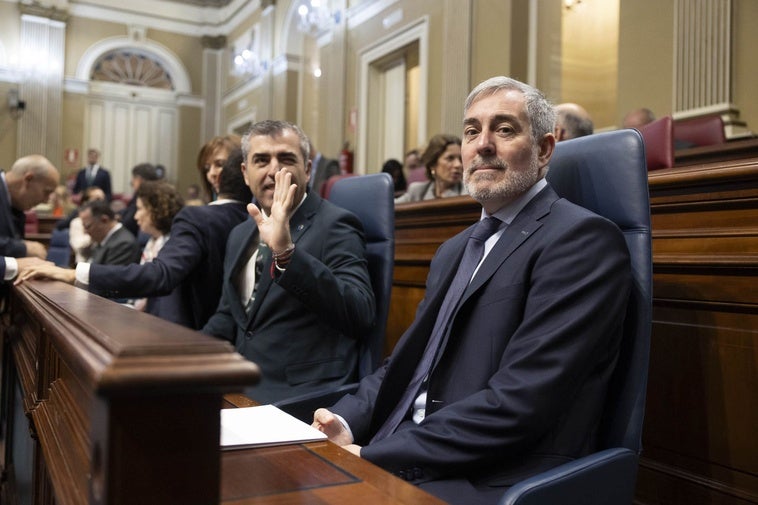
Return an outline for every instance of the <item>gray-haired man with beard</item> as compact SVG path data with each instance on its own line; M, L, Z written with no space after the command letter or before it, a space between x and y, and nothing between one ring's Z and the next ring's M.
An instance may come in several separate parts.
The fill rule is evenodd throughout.
M503 76L483 81L470 93L464 108L462 156L466 189L482 206L481 221L442 244L432 261L424 297L413 321L382 368L362 381L355 395L345 396L333 408L316 410L313 424L338 444L453 504L495 504L508 486L524 478L596 450L596 432L608 382L615 365L630 286L630 263L623 235L614 224L559 197L544 178L555 146L553 107L537 89Z

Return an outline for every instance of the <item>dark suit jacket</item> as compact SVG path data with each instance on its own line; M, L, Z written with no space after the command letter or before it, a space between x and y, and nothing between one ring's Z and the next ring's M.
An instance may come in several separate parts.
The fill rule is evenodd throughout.
M595 450L597 428L609 377L615 364L631 279L628 252L622 233L612 223L562 199L548 186L532 199L507 228L471 282L453 318L448 340L429 378L426 417L421 424L405 423L395 434L362 448L362 457L409 480L453 503L473 503L490 493L494 504L506 485ZM343 398L331 409L348 421L358 445L366 445L399 400L425 347L438 311L462 255L473 226L442 244L432 261L425 296L412 323L383 367L362 381L356 395Z
M314 175L313 173L313 180L311 186L313 192L320 195L321 187L331 176L340 174L341 172L338 160L326 158L322 155L318 161L317 166L311 168L316 170Z
M93 249L90 262L94 264L109 265L126 265L132 263L138 262L140 257L140 249L135 237L131 232L122 226L111 235L105 243L96 245Z
M80 193L90 186L96 186L102 189L105 194L108 201L112 201L111 178L109 171L101 166L100 166L95 174L94 181L90 184L87 180L86 173L87 167L81 168L77 174L75 184L71 193L76 194Z
M204 332L234 342L238 351L261 368L262 379L259 385L245 392L259 403L267 403L328 386L344 384L356 380L358 340L372 324L375 305L365 258L365 242L360 221L352 214L322 199L314 193L310 193L291 219L290 228L296 250L285 272L271 279L271 260L264 266L254 305L248 318L238 292L238 281L252 249L258 245L258 231L254 221L249 220L235 228L230 235L224 267L224 286L218 309L204 328Z
M23 239L24 235L25 217L24 212L13 208L7 194L7 187L3 187L4 183L0 179L0 215L0 247L0 255L14 257L23 257L27 255L26 246Z
M132 197L124 209L120 213L120 222L136 236L138 235L139 231L139 226L136 221L135 216L137 208L136 205L136 198Z
M226 204L184 207L173 220L169 239L152 262L122 266L109 266L91 265L89 290L110 298L127 298L148 297L147 311L157 316L194 329L200 329L214 312L219 301L223 276L223 265L228 235L235 226L249 218L244 203L232 202Z

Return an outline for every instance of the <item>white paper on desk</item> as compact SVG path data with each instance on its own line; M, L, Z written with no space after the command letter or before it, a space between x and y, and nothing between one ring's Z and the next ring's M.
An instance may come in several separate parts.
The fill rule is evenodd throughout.
M325 434L276 407L272 405L263 405L254 407L221 409L221 449L237 449L278 445L302 443L328 439Z

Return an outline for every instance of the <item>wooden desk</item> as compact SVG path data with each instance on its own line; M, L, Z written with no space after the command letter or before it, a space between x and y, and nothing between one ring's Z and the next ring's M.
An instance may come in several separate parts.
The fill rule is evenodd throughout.
M442 501L330 442L315 442L306 444L228 451L222 451L221 464L221 503L240 505L318 504L323 505L371 504L400 505L445 505ZM226 407L246 407L256 404L242 395L224 395Z
M219 450L219 407L247 407L254 403L240 394L230 394L258 381L258 369L224 342L122 306L60 282L30 281L12 289L9 309L0 316L0 502L4 505L123 505L296 504L439 504L443 503L406 482L328 442L234 451Z

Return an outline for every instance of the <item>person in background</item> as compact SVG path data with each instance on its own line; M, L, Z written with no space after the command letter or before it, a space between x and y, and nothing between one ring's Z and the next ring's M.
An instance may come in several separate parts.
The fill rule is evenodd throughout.
M423 182L428 181L427 170L422 163L418 149L412 149L405 154L404 161L404 171L407 175L406 179L408 184L415 182Z
M126 207L120 213L120 219L122 224L137 238L140 234L140 230L135 218L137 207L136 197L135 196L140 186L143 181L154 181L160 179L155 166L149 163L140 163L132 168L130 185L133 191L133 195ZM140 239L141 244L148 239L143 236Z
M93 244L89 261L90 263L104 265L125 265L137 262L140 255L140 247L134 235L120 223L107 201L101 200L92 200L83 206L79 213L85 232L90 235Z
M210 204L201 206L186 206L177 213L171 225L171 236L151 262L118 266L93 265L78 262L75 270L44 266L30 269L18 279L43 278L56 279L83 287L96 294L110 298L123 299L171 295L145 309L158 317L195 329L202 328L219 303L223 277L223 265L228 235L232 228L249 218L245 206L251 199L250 190L245 183L240 167L242 160L241 150L237 149L231 153L219 177L219 198Z
M140 260L140 264L152 262L169 239L172 223L176 215L183 206L182 198L174 186L166 182L160 181L143 181L135 195L137 202L137 208L135 219L139 225L140 231L150 237L143 249ZM161 309L155 306L162 303L172 303L165 299L172 295L135 299L130 302L135 309L155 314L161 313Z
M51 195L48 202L50 206L50 212L52 216L61 218L68 215L76 209L76 205L72 202L67 186L59 184Z
M99 165L100 152L97 149L91 148L87 150L87 166L83 167L78 171L72 191L73 195L78 195L91 186L96 186L101 188L106 195L107 202L110 202L112 198L111 181L111 177L108 170Z
M85 230L79 212L88 202L97 200L106 201L106 196L102 189L96 186L92 186L83 191L80 209L75 211L76 216L70 221L69 230L69 243L74 253L76 262L89 262L92 251L92 238Z
M330 409L317 409L313 424L337 444L450 503L465 505L495 505L510 484L597 450L597 432L609 381L617 360L631 283L630 259L624 236L613 223L558 196L545 178L555 145L554 128L555 112L545 96L535 88L506 77L496 77L479 84L467 97L464 110L462 155L469 194L482 205L480 221L439 246L430 266L425 294L415 318L381 368L361 381L356 394L344 396Z
M311 172L309 182L309 187L320 196L322 187L330 177L341 174L341 172L338 160L324 157L321 153L316 150L312 143L310 143L310 150Z
M298 126L288 122L268 120L254 124L242 140L244 154L243 173L257 203L247 206L252 218L237 226L229 236L223 275L223 293L216 312L204 327L203 332L233 343L239 353L259 366L262 378L259 384L246 390L246 394L263 404L356 380L359 342L374 321L375 303L368 272L362 225L356 216L320 197L316 191L307 191L311 165L308 138Z
M557 142L572 139L592 134L594 130L593 122L588 112L580 105L573 103L563 103L555 106L556 116L555 137Z
M406 192L407 184L403 170L403 166L397 159L389 159L382 165L382 172L388 173L392 176L394 185L394 196L397 197Z
M187 187L185 201L185 205L197 206L206 204L204 203L200 195L200 187L196 184L192 184Z
M409 184L406 193L395 199L395 203L415 202L468 194L463 184L463 173L461 159L461 140L457 136L445 134L439 134L431 138L420 159L426 168L428 178L428 182L414 182Z
M198 170L201 176L201 183L205 191L204 200L207 202L217 200L219 192L219 176L228 158L231 151L240 147L240 138L236 135L231 134L223 136L218 136L213 138L204 144L198 154L197 163Z
M25 232L26 211L31 209L37 205L48 201L50 196L60 182L60 175L56 167L46 158L40 155L28 155L16 160L9 171L0 173L0 252L2 256L19 257L35 256L42 259L46 258L47 252L46 247L41 242L24 240Z
M622 128L639 128L654 121L655 117L654 113L648 108L637 108L639 109L634 109L626 113L622 121Z

